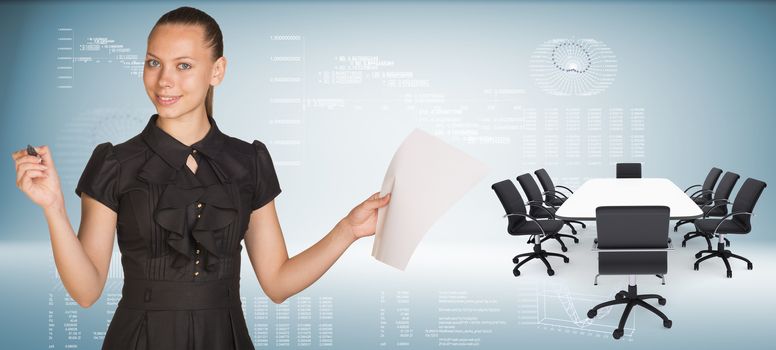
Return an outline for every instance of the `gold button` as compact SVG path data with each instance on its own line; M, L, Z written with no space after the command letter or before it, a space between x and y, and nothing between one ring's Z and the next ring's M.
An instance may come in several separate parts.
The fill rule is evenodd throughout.
M196 251L196 254L199 254L200 252L200 251L198 248Z
M195 263L196 264L198 265L200 262L199 260L196 260Z
M194 272L194 276L198 276L199 275L199 271L195 271L197 272Z
M191 152L193 153L197 153L197 150L195 149Z
M197 218L200 218L201 216L201 214L197 214Z
M202 203L197 203L197 207L200 208L202 207Z

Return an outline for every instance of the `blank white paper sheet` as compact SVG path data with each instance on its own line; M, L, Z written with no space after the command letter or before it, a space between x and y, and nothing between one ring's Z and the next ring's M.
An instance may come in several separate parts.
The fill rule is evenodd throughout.
M449 145L440 139L420 129L415 129L403 142L395 153L387 170L381 190L381 197L391 192L391 201L387 206L379 209L372 255L378 260L401 270L405 269L413 253L425 234L436 221L481 179L487 174L487 167L484 163Z

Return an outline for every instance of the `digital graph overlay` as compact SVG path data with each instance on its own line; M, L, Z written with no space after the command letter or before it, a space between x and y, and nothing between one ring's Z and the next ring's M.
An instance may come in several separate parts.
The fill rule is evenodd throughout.
M562 96L591 96L604 92L614 81L618 66L616 57L611 49L602 42L592 39L553 39L543 43L532 54L529 66L531 76L541 90L551 95Z

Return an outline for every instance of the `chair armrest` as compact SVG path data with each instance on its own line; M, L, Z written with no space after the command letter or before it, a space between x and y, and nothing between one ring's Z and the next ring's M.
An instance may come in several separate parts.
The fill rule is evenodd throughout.
M700 206L707 206L712 204L715 203L715 199L711 198L713 199L710 199L701 204L697 204ZM694 198L690 198L694 200L701 197L696 197ZM727 199L722 199L725 200Z
M558 188L562 188L568 191L572 194L575 193L572 190L567 187L561 185L557 185L554 187Z
M672 243L668 241L668 246L665 248L625 248L603 249L598 249L598 242L596 241L593 245L592 251L597 252L657 252L674 250Z
M552 190L548 190L550 191L545 191L541 194L545 195L549 195L555 198L564 199L568 199L568 196L567 196L561 192L556 191ZM558 195L562 196L564 198L560 198Z
M702 185L698 184L694 185L693 185L684 190L685 193L687 193L687 191L693 188L698 187L702 187Z
M736 213L731 213L721 218L719 223L715 229L713 233L715 236L717 233L717 231L724 221L726 219L733 216L738 215L747 215L754 216L754 214L750 212L738 212Z
M703 190L699 190L690 195L691 199L692 198L706 194L713 194L714 192L714 191L706 189L701 189Z
M705 212L704 213L703 218L707 218L708 217L708 213L710 212L717 207L726 206L729 204L734 204L724 199L724 201L724 203L712 206ZM719 199L715 200L712 201L716 201L723 200L723 199Z
M526 214L513 213L511 214L506 214L502 217L516 216L520 216L524 217L529 220L535 223L539 228L542 233L542 235L546 235L546 234L541 226L536 219L531 216Z
M548 213L553 220L555 219L555 215L551 212L545 207L541 204L545 204L546 203L542 201L538 201L534 200L536 201L529 201L525 203L525 206L536 207L543 209L544 211Z

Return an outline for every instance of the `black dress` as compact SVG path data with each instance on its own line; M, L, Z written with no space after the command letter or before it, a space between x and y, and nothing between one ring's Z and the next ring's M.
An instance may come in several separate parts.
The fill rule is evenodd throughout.
M270 155L262 142L254 140L252 144L223 134L217 127L213 118L208 117L211 127L203 139L187 147L155 125L159 115L154 114L140 134L121 144L102 143L96 146L76 187L76 194L86 193L117 213L117 235L124 275L122 295L105 337L102 349L239 349L254 349L243 315L239 293L241 243L247 229L251 212L272 201L281 191ZM195 174L185 163L190 154L199 163Z

